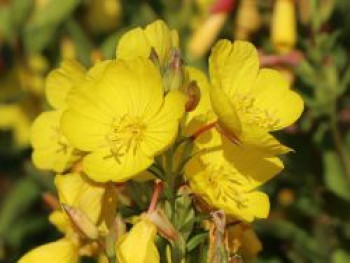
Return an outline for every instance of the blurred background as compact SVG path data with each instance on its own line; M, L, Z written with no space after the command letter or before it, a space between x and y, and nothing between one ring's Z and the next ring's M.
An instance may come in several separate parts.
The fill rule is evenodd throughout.
M258 47L262 66L281 70L290 82L291 88L296 90L303 96L306 106L303 116L297 124L279 133L278 137L296 151L285 158L285 170L264 187L271 198L271 211L269 219L253 223L264 246L257 262L322 262L350 263L350 255L350 69L349 65L350 29L350 0L142 0L0 0L0 262L16 262L19 256L33 247L55 239L59 234L48 222L47 217L50 211L50 201L46 193L55 193L51 174L35 169L31 163L31 151L29 140L31 122L42 111L48 108L44 97L45 75L65 58L77 59L88 67L102 59L114 58L116 44L121 35L130 28L144 25L158 18L164 19L171 27L178 30L184 59L187 64L196 66L207 71L207 59L212 45L219 38L249 40Z

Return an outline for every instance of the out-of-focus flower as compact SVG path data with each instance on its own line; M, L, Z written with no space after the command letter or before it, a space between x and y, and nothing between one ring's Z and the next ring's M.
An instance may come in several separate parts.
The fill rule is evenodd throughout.
M236 0L217 0L211 8L211 11L207 18L199 25L197 30L193 34L189 41L189 45L188 47L190 55L193 59L201 58L210 48L216 39L220 31L227 19L228 15L234 6Z
M61 67L51 72L47 78L46 87L46 94L48 101L56 110L42 113L37 117L32 126L31 133L31 142L34 150L32 156L33 161L36 166L41 169L53 170L57 172L62 172L69 168L81 157L82 153L73 147L63 134L61 133L60 122L62 114L62 110L66 108L66 96L72 87L83 79L85 75L85 69L77 62L71 60L67 60L62 63Z
M218 121L223 133L235 143L244 148L249 147L253 147L269 155L276 155L285 153L291 150L287 147L282 145L268 132L279 130L292 124L299 118L303 110L303 100L299 95L290 89L287 81L278 71L269 69L259 69L259 61L257 52L254 46L248 42L238 41L232 43L226 40L220 40L213 49L209 60L212 85L210 91L210 95L213 108L218 117Z
M250 39L250 36L260 28L261 24L261 19L257 5L257 1L255 0L242 0L239 7L235 23L234 35L235 39L240 40L246 40Z
M120 23L122 15L122 5L120 0L90 0L89 3L87 13L85 19L87 25L89 29L94 33L107 33L111 31L116 29Z
M155 244L155 240L157 232L156 226L151 222L146 219L140 219L142 220L135 224L129 233L125 236L117 243L116 248L118 258L118 262L123 263L155 263L160 262L160 258L159 253Z
M11 104L7 105L3 103L0 107L0 130L8 130L12 131L15 144L18 147L23 147L28 146L29 142L30 126L30 121L28 117L23 110L19 104Z
M253 229L249 225L241 224L236 224L228 227L227 233L230 252L234 254L238 253L242 257L244 262L246 261L250 262L256 259L257 255L262 249L262 245L258 237Z
M185 100L183 95L178 91L170 91L165 98L159 71L151 61L140 57L141 58L125 61L119 60L108 63L98 77L93 80L88 78L67 98L68 110L62 115L61 127L68 140L77 148L88 153L83 159L84 170L92 180L103 182L108 181L121 182L131 178L147 168L152 164L154 156L165 150L175 139L178 130L179 120L183 116Z
M296 31L296 24L295 5L294 0L276 0L273 12L273 15L271 27L271 39L276 51L279 53L287 53L293 49L296 43L297 34Z
M97 184L92 182L83 175L78 173L72 173L64 175L57 175L55 181L59 196L60 201L64 207L69 206L69 209L63 210L56 210L50 216L50 222L54 224L64 235L64 237L55 242L50 243L36 248L30 251L19 260L20 263L32 263L44 261L47 262L55 262L59 263L64 262L72 263L79 262L79 257L83 255L96 257L102 252L95 241L89 230L95 226L98 235L106 235L109 228L115 218L116 202L114 189L108 186ZM83 216L85 220L79 220L78 216ZM83 225L88 223L89 226Z
M171 55L171 51L179 49L179 39L177 31L169 29L167 25L161 20L158 20L148 25L145 29L143 29L138 27L129 31L123 35L119 42L117 46L116 55L118 59L132 59L137 57L150 58L152 59L151 54L152 48L155 52L154 56L159 60L160 67L165 68L170 61Z
M61 39L60 44L60 53L62 60L73 60L77 59L77 52L76 47L73 41L73 40L68 37L65 37Z
M49 111L41 114L34 122L31 129L31 141L33 149L32 159L37 168L48 170L52 170L58 172L63 172L76 162L81 156L81 152L76 149L70 144L62 133L59 126L60 120L62 115L62 111Z
M287 188L284 188L280 190L278 194L278 199L279 203L283 206L288 206L292 204L294 202L295 198L295 194L292 190Z

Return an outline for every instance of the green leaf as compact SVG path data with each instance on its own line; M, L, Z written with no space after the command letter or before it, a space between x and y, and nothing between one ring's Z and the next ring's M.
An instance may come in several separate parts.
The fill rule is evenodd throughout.
M24 24L24 23L28 17L33 6L33 0L12 0L10 8L11 12L11 20L14 28L17 29Z
M11 231L11 226L23 213L27 211L30 206L41 196L39 186L34 182L28 178L25 178L15 184L11 192L7 196L2 205L0 212L0 235L6 240L8 236L7 236Z
M333 151L329 150L323 153L323 157L324 169L325 167L324 176L325 184L328 189L340 197L350 201L350 190L349 192L350 187L346 177L343 171L338 155Z
M206 240L208 239L208 233L201 233L191 238L188 242L186 246L187 251L189 252L196 248L196 247L202 243Z
M29 21L26 25L24 29L24 42L27 53L34 53L42 51L50 42L52 40L57 28L75 9L82 0L51 0L43 7L37 9L31 17Z
M350 262L350 253L345 251L346 250L338 249L332 254L332 263L346 263Z

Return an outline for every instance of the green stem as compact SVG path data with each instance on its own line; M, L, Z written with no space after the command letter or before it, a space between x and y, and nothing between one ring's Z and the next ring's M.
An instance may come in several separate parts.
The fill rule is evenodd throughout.
M336 113L333 113L331 119L331 124L330 126L332 135L335 145L336 150L340 159L343 169L344 173L346 176L349 182L350 182L350 161L348 153L344 146L344 142L343 141L337 125L336 117Z

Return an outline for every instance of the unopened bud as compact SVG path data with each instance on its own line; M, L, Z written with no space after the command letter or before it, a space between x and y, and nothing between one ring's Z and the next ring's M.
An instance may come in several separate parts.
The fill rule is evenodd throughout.
M105 248L108 258L115 258L115 245L126 232L126 227L124 221L123 221L121 216L118 214L110 227L107 235L105 239L106 248Z
M235 38L241 40L248 40L251 34L258 30L261 24L261 20L259 12L257 6L256 0L242 0L237 15L235 26Z
M272 41L275 48L277 52L282 53L287 53L293 49L296 43L296 22L294 0L276 0L275 4L274 9L271 32L272 32Z
M201 95L200 90L198 86L196 81L192 81L184 88L184 92L187 96L187 101L185 106L186 112L190 112L194 110L197 107L200 100Z
M175 49L176 50L173 50L169 64L165 71L163 79L164 85L166 91L176 90L180 88L182 85L184 77L183 62L179 50Z
M156 210L148 213L143 216L145 216L147 220L151 221L157 228L159 233L165 238L169 240L176 241L180 236L178 232L177 232L175 228L162 210L158 209Z
M62 204L63 209L67 214L74 225L87 237L94 240L98 238L99 237L99 233L97 227L95 226L87 215L77 208L70 206L66 204Z
M160 68L160 63L158 55L153 47L152 46L151 51L149 57L150 60L159 68Z

